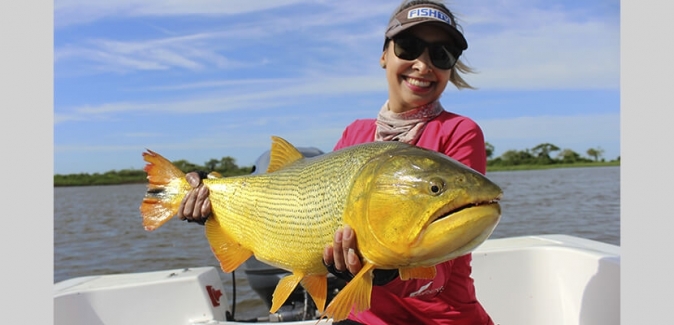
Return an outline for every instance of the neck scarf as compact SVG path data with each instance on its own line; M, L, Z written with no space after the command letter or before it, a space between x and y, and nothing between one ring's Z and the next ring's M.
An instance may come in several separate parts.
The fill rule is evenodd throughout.
M436 117L444 110L438 101L433 102L402 113L395 113L389 110L387 101L381 109L376 120L376 124L375 141L398 141L412 144L416 143L427 123L429 121Z

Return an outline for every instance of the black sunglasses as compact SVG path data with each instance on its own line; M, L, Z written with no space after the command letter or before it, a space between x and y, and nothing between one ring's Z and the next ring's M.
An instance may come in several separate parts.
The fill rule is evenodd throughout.
M446 42L428 43L416 37L407 35L409 36L405 36L395 37L392 39L394 43L394 52L397 57L404 60L413 60L419 57L427 47L429 50L429 54L432 64L437 68L446 70L451 68L456 64L457 60L461 53L459 49Z

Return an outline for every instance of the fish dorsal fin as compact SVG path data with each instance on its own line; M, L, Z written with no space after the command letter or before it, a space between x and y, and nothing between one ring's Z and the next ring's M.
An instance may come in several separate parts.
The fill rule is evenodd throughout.
M270 154L270 160L269 165L267 171L268 173L273 172L282 168L285 166L303 158L304 157L300 151L291 144L284 139L276 136L272 136L272 144Z

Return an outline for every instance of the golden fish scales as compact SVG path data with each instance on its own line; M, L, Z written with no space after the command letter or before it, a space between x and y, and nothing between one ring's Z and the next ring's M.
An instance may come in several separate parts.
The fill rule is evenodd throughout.
M353 155L340 155L334 158L330 153L316 157L299 160L278 170L274 161L270 163L269 173L248 177L205 179L204 183L212 193L209 197L213 208L213 220L217 221L217 227L207 226L207 231L216 232L211 236L216 236L218 231L223 231L252 247L256 247L255 254L256 258L269 264L289 271L300 270L308 274L328 274L321 261L323 248L331 243L335 232L343 223L344 207L352 180L364 161L382 151L389 150L389 146L377 146L377 150L365 147L352 148Z

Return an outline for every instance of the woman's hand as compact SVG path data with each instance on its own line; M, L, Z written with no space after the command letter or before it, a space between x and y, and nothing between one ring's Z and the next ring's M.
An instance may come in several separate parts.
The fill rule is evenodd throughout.
M335 234L332 246L326 246L323 253L323 259L324 263L330 272L336 276L345 280L349 280L362 269L362 265L361 260L357 250L357 244L355 234L350 226L346 225L342 228L337 230Z
M350 281L362 268L362 263L360 255L357 249L357 243L355 233L350 226L346 225L342 229L338 229L335 234L332 246L326 246L323 253L323 262L330 273L343 280ZM373 269L373 285L380 286L387 284L399 277L399 269Z
M198 172L190 172L185 175L188 182L192 187L192 188L183 199L178 210L177 215L181 220L186 220L189 222L195 222L202 225L204 224L211 213L212 209L210 201L208 198L209 194L208 188L203 184L202 180L204 177Z

